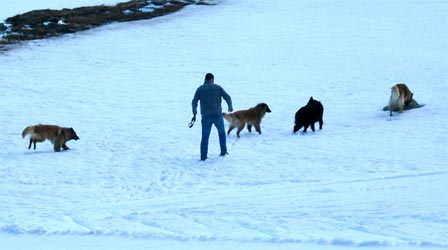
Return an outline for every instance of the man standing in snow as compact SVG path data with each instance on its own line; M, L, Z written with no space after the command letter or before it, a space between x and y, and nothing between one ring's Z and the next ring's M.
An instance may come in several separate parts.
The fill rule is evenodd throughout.
M200 106L202 118L201 122L202 128L202 135L200 148L201 160L204 161L207 159L209 135L213 124L214 124L218 131L221 152L220 156L224 156L227 155L226 137L221 105L222 97L227 103L229 112L233 112L232 102L231 98L221 86L214 83L214 77L212 73L206 73L204 84L197 88L192 102L193 120L197 119L196 118L198 101L200 101Z

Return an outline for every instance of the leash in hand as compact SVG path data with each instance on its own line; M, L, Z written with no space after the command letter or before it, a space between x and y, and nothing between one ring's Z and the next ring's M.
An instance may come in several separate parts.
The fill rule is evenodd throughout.
M189 128L192 128L196 120L196 116L195 114L188 125Z

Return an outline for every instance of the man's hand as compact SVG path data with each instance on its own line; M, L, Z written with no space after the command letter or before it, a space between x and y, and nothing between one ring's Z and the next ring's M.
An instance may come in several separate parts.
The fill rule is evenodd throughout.
M189 128L193 127L194 124L196 120L196 115L194 115L191 120L191 121L188 125Z

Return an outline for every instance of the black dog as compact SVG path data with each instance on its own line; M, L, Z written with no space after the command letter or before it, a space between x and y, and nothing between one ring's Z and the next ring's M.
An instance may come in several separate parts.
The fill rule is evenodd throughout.
M323 121L323 113L324 109L322 104L318 101L313 99L311 96L306 106L303 107L298 110L295 115L295 125L293 131L295 133L301 129L303 126L304 128L303 133L304 131L305 133L310 125L313 132L315 131L315 125L314 127L315 122L319 122L319 129L322 129Z

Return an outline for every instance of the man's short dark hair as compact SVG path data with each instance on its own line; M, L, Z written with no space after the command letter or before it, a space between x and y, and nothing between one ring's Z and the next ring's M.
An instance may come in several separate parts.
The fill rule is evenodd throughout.
M214 75L211 73L207 73L205 76L205 80L208 81L214 79Z

